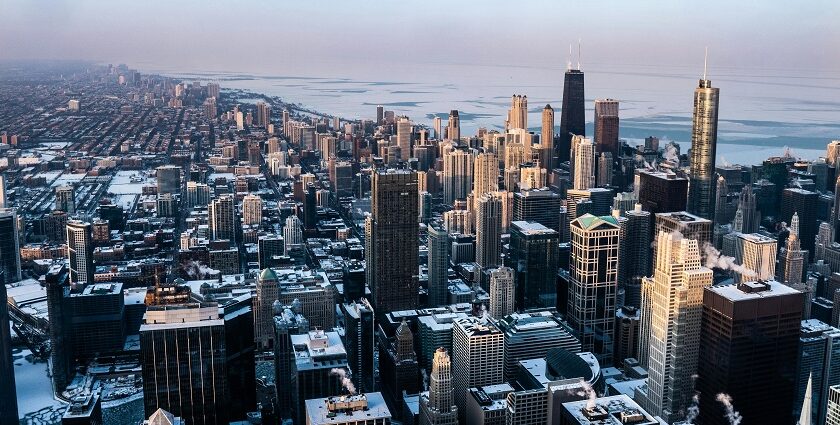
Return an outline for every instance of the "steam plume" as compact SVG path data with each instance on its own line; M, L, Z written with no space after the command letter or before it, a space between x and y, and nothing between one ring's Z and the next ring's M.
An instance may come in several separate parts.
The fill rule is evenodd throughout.
M334 368L330 370L330 375L334 375L339 377L341 381L342 387L346 390L352 395L356 394L356 390L355 386L352 381L347 375L346 370L339 368Z

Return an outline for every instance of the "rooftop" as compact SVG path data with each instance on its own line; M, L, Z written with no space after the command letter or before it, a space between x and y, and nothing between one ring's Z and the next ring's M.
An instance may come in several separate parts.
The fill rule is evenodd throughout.
M381 393L375 392L356 395L313 399L306 400L306 406L307 424L312 425L354 423L364 423L369 420L391 418L391 413L388 408Z
M755 281L745 282L738 285L733 284L713 286L706 289L734 302L795 294L800 294L801 292L795 289L774 280L767 281Z

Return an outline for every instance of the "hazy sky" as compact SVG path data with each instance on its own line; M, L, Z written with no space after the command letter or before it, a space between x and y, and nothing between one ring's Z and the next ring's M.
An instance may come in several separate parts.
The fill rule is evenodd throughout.
M457 63L565 66L569 43L583 39L583 66L613 67L640 65L702 67L703 46L710 46L710 66L716 69L840 71L840 0L779 1L718 0L698 1L551 1L504 0L448 1L353 1L349 0L321 1L101 0L0 0L0 59L83 59L126 64L140 68L168 68L186 71L219 70L288 75L342 75L342 69L385 68L394 63L423 64Z

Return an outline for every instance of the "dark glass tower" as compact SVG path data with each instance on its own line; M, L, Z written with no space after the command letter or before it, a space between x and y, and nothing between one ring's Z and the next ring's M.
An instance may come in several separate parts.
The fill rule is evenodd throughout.
M594 140L597 152L602 153L608 152L612 154L613 161L619 159L619 101L612 99L595 100Z
M570 159L571 142L572 135L578 135L585 136L585 108L584 85L584 73L579 69L568 69L565 74L560 127L559 142L556 147L558 157L560 162L567 161Z
M11 424L18 423L18 416L14 370L11 348L11 338L9 322L6 288L4 284L0 284L0 423L4 424L8 423ZM2 272L0 272L0 279L2 276Z
M514 221L511 226L510 247L510 266L515 272L515 305L517 312L533 308L554 308L557 303L556 279L559 254L559 233L537 222L529 221Z
M703 218L713 219L715 208L715 167L718 112L719 88L712 88L710 80L705 79L705 75L699 82L699 86L695 89L692 134L692 147L690 157L690 180L688 202L688 211Z

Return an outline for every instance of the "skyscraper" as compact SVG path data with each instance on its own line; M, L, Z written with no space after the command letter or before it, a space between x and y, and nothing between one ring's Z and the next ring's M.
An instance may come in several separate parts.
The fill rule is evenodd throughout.
M166 193L177 194L181 194L181 167L170 165L164 165L166 166L161 166L156 169L157 183L158 194Z
M569 69L565 72L559 139L557 155L559 162L568 161L570 157L571 141L573 135L585 136L585 108L584 85L584 73L579 69L572 69L570 64Z
M581 342L583 351L593 352L602 363L610 364L612 360L613 342L615 323L620 228L616 219L609 216L597 217L587 213L571 222L570 229L571 235L570 278L567 313L570 324Z
M466 199L468 195L473 189L474 158L471 152L465 149L456 149L445 154L443 158L443 181L444 203L449 205L453 205L455 200Z
M515 306L518 311L534 308L556 308L557 300L556 284L559 254L559 233L537 222L515 221L511 224L510 249L510 261L509 265L515 272L516 287L515 292L516 301Z
M729 400L720 393L726 393L743 418L749 423L763 424L790 421L795 394L795 378L800 329L803 307L803 293L775 281L752 281L734 285L711 286L704 289L697 387L701 409L697 423L716 425L729 424L720 399Z
M70 284L74 286L94 283L93 247L90 223L74 220L67 222L67 246L70 269Z
M397 131L396 138L396 144L400 149L402 161L406 161L411 157L412 147L412 124L410 120L407 116L402 116L398 118L396 126Z
M739 195L738 205L737 210L741 212L741 222L740 226L733 229L737 232L744 233L754 233L758 231L761 219L761 215L757 208L756 197L752 189L752 185L748 184L744 186Z
M542 124L540 138L540 167L549 170L549 173L554 167L554 158L556 155L554 142L555 126L555 117L553 108L547 103L542 112Z
M285 246L285 251L288 253L293 249L301 247L303 243L303 235L302 224L299 218L292 214L291 216L287 217L283 229L283 235Z
M511 101L511 106L508 113L508 129L528 129L527 122L528 107L527 96L523 95L513 95Z
M500 267L490 271L489 293L490 299L488 312L492 318L499 319L515 311L515 293L514 270L508 267Z
M438 348L434 354L431 373L429 377L429 391L420 396L420 425L457 425L458 409L454 402L453 394L452 369L451 359L444 348Z
M233 196L229 195L222 195L210 202L208 211L209 217L209 225L211 232L211 236L213 240L226 239L235 242L236 226L236 219Z
M67 185L64 185L55 187L55 210L63 211L71 215L75 214L75 190L73 186Z
M379 315L394 311L417 308L418 298L418 194L416 173L408 170L376 171L372 176L371 214L368 218L366 240L369 240L371 249L366 249L366 266L368 273L368 282L373 295L373 304Z
M242 222L246 225L259 225L262 220L262 208L263 204L260 196L252 194L244 196L242 203Z
M16 393L16 389L11 342L11 330L9 322L7 295L5 284L0 283L0 317L0 423L7 424L17 424L19 420ZM5 279L0 279L1 283Z
M826 411L826 425L840 425L840 385L834 385L828 388L828 403Z
M802 250L800 245L799 232L800 224L798 215L794 213L792 218L788 236L785 247L780 251L779 258L779 266L776 270L776 278L781 282L791 286L795 286L801 284L804 278L804 268L807 257L807 251Z
M817 208L814 207L818 204L820 195L815 192L799 188L786 188L782 191L781 208L781 220L788 223L792 223L794 214L798 216L799 221L798 232L799 239L801 242L801 249L807 251L805 258L807 262L814 252L814 244L817 231Z
M746 268L752 271L755 275L745 276L739 276L739 280L748 279L769 280L774 279L776 268L777 242L774 238L769 237L756 233L750 234L739 234L742 255L736 257L736 261L740 260L739 262Z
M825 423L825 416L829 394L829 387L840 383L840 330L816 319L802 320L799 342L799 352L796 379L796 396L793 407L793 415L795 419L807 407L811 415L805 416L815 424ZM810 386L811 400L806 400L806 394ZM804 405L805 400L809 405Z
M595 146L590 138L580 138L575 145L574 160L574 165L573 188L579 190L591 189L595 187Z
M477 201L476 214L476 262L482 269L495 268L501 264L501 240L502 218L502 203L500 198L492 194L488 193L479 197Z
M449 116L447 128L447 140L455 141L459 141L461 136L460 131L460 121L459 114L458 110L451 110Z
M459 415L459 423L465 423L466 405L466 399L468 395L468 389L481 386L501 384L504 380L504 335L491 321L486 321L473 317L469 317L455 320L453 328L452 384Z
M475 157L474 163L473 184L472 194L476 202L482 195L499 190L498 180L499 178L499 160L495 153L481 153Z
M512 211L511 221L534 221L556 231L560 232L561 228L560 218L557 213L560 209L562 204L562 200L560 195L546 188L544 189L535 189L517 192L513 194Z
M494 322L499 329L504 334L505 380L509 382L516 380L520 365L520 361L545 358L551 349L562 349L572 353L577 353L581 351L580 343L572 334L567 325L556 317L553 309L527 311L503 316Z
M719 88L712 88L710 80L706 79L705 68L704 75L694 93L694 107L692 127L692 146L690 156L690 180L688 202L688 211L703 218L712 219L715 209L715 169L718 117Z
M365 298L347 303L341 305L345 323L345 346L347 353L349 367L358 392L368 392L374 390L375 356L375 319L373 308Z
M688 180L678 176L672 172L662 172L643 170L638 172L639 183L638 186L638 196L639 202L644 210L653 214L662 213L684 211L686 206L688 189Z
M713 271L702 266L698 241L684 238L674 233L658 233L657 238L657 260L653 278L644 278L642 295L641 342L640 346L647 355L646 363L649 373L647 388L642 405L645 409L672 422L682 417L694 394L694 376L697 372L701 313L704 288L712 285Z
M278 300L279 290L279 282L276 273L270 268L265 268L260 274L256 283L256 296L253 300L255 341L263 349L273 349L275 333L273 315L274 317L274 302Z
M428 301L429 307L435 307L443 305L448 302L448 276L450 249L448 233L440 221L432 221L427 227L428 270Z
M619 101L612 99L596 99L594 112L595 116L594 127L594 140L595 146L598 152L603 154L609 152L614 160L619 157Z

